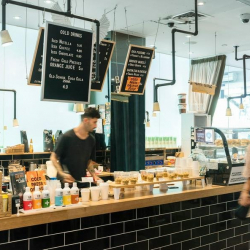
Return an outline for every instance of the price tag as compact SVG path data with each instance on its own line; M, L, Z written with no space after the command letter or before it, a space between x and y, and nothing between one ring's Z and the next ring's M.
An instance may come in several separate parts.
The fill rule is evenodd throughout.
M93 177L82 177L82 182L93 182Z

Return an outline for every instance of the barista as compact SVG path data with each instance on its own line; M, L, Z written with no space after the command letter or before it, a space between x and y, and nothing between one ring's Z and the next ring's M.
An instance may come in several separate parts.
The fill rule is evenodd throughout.
M95 140L94 136L90 133L97 127L97 121L100 117L99 112L94 108L87 108L84 113L81 117L81 122L78 127L72 129L68 131L60 137L57 145L55 151L51 155L51 160L56 168L58 173L58 178L63 182L72 183L75 181L81 181L81 177L86 176L86 170L88 170L95 182L101 178L96 176L94 168L95 162ZM78 184L79 187L83 187L83 185ZM65 172L68 171L68 173Z

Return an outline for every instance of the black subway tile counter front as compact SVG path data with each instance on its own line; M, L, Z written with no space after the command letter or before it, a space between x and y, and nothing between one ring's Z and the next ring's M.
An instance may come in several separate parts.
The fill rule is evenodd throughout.
M147 197L145 201L143 197L137 198L127 202L125 199L117 201L112 200L101 203L89 203L89 206L85 206L74 209L70 208L56 212L45 213L34 216L37 223L30 225L32 216L26 215L15 216L0 219L0 250L10 250L14 249L29 250L49 249L70 250L78 250L83 249L92 250L112 250L127 250L131 249L150 250L186 250L190 249L197 250L220 250L224 249L233 250L249 250L250 238L250 218L242 222L234 217L232 206L236 201L234 196L237 196L236 187L222 187L216 196L213 192L205 193L206 197L197 196L198 192L191 193L197 197L188 199L186 195L180 193L170 197L166 195ZM176 202L176 198L178 195L183 198ZM15 226L22 222L23 226L19 227ZM175 197L175 201L171 203L172 197ZM243 187L239 184L238 191ZM209 195L211 195L211 201L209 201ZM227 194L224 190L229 190Z

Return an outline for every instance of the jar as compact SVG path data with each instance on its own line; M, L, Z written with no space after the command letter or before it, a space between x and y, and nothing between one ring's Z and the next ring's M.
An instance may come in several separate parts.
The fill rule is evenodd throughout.
M122 178L122 173L124 172L120 171L114 171L114 176L115 184L121 184Z
M168 156L167 159L168 161L168 165L175 165L175 163L176 157L172 156Z

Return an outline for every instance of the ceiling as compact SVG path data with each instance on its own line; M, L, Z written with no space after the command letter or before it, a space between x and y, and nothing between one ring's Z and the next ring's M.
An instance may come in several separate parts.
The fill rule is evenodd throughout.
M158 24L157 21L161 18L182 13L187 11L194 10L194 0L128 0L124 1L120 0L72 0L72 13L78 15L89 17L95 19L100 19L105 11L110 22L110 30L115 30L127 33L127 26L130 34L146 37L146 46L155 45L158 52L169 54L171 53L171 29L166 25L160 24L157 37L156 36ZM247 24L242 24L239 14L250 13L250 6L241 3L235 0L204 0L206 5L198 7L198 11L211 16L203 20L199 21L199 32L198 36L189 38L197 44L183 44L189 40L184 34L176 34L176 56L195 58L211 56L217 54L226 54L234 52L233 45L240 45L239 51L243 51L250 50L250 22ZM26 27L26 8L7 4L7 24ZM27 28L37 29L43 22L43 13L31 9L27 9ZM70 21L74 26L90 28L92 24L75 19ZM20 1L18 2L27 2L31 4L42 6L49 8L53 5L45 3L44 0ZM177 28L185 30L194 30L194 25L178 25ZM51 14L45 12L44 19L51 20ZM64 9L63 3L67 0L58 0L60 6ZM13 16L20 16L21 20L15 20ZM115 14L115 23L114 20L114 12ZM116 11L113 10L117 6ZM190 56L189 52L193 52Z

